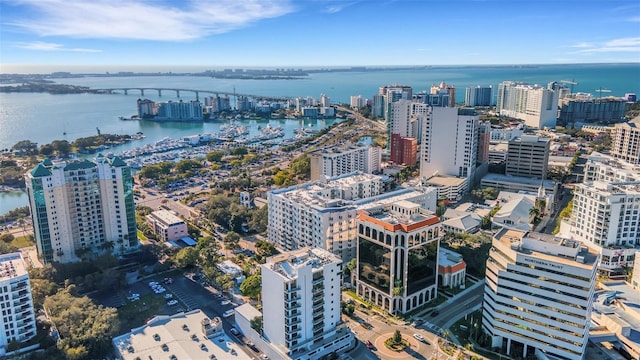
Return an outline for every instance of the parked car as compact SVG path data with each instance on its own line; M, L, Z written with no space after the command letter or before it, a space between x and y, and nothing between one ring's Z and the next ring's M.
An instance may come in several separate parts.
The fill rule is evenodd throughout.
M168 305L172 306L178 304L178 301L176 300L171 300L167 302L167 306Z
M240 332L234 327L233 326L230 330L230 331L233 335L237 335L236 336L240 334Z
M434 317L438 315L439 315L439 311L435 310L429 315L433 317Z
M368 340L366 340L365 345L370 349L374 349L374 346L372 342Z
M234 315L235 311L232 309L225 311L223 314L224 317L229 317Z
M224 300L219 303L223 306L229 305L232 302L229 300Z
M172 299L173 297L174 296L170 293L168 293L164 295L164 298L167 299Z

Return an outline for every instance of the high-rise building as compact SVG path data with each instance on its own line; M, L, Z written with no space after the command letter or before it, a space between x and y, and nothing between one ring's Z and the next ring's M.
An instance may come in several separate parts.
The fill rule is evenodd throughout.
M185 102L181 101L177 102L171 101L159 103L157 114L153 119L157 121L203 121L203 111L202 104L197 100Z
M422 117L422 135L420 167L420 173L422 177L430 178L437 174L464 178L469 180L473 178L477 160L479 115L471 109L461 109L454 107L433 107L428 115ZM467 184L473 182L467 180Z
M542 138L532 135L522 135L521 137L509 141L508 146L506 164L506 175L540 179L546 179L548 167L548 161L550 149L550 142L548 138Z
M390 104L390 115L389 121L391 124L391 134L397 134L403 137L410 137L412 134L411 120L411 116L412 102L408 100L401 99L397 101Z
M400 100L405 100L412 101L413 91L411 87L404 85L392 85L390 86L386 86L380 87L379 91L381 95L384 95L385 104L384 109L384 118L386 122L387 126L387 138L390 139L392 134L393 126L393 113L395 109L392 104ZM388 143L387 148L390 148L390 143Z
M444 80L439 84L432 84L430 91L431 95L443 94L447 94L449 101L447 105L439 105L442 106L455 107L455 86L451 85L447 85Z
M320 97L320 105L323 107L330 107L330 97L325 94L321 94Z
M391 314L403 314L415 309L437 298L437 271L439 240L444 233L439 218L432 212L425 210L419 205L410 201L403 200L377 207L373 207L358 213L358 243L357 262L358 266L356 286L357 295Z
M602 123L613 123L621 121L624 117L626 110L626 101L622 98L613 97L599 98L588 98L584 99L571 97L565 97L559 101L558 123L562 125L572 124L577 122L582 123L589 123L593 122Z
M640 116L628 122L615 125L611 135L612 139L611 155L618 159L637 165L640 165Z
M409 166L415 166L417 159L417 153L418 149L417 144L417 139L408 137L403 137L397 134L392 134L391 143L390 160L396 164L401 164Z
M385 111L385 96L380 94L379 94L372 96L372 111L371 116L374 118L380 118L384 117Z
M491 139L491 132L492 134L491 126L489 122L481 122L478 127L478 138L477 163L489 163L489 150Z
M20 252L0 255L0 305L2 309L2 316L0 319L0 356L4 356L7 350L7 345L13 341L24 342L29 340L35 336L37 331L36 327L35 316L29 277L28 272L28 266L22 257Z
M466 88L465 97L465 106L475 107L476 106L490 106L494 105L493 96L493 89L491 85L487 86L479 86L473 87L474 88L468 87Z
M583 359L589 336L591 313L596 281L598 255L579 242L540 233L528 233L516 230L502 229L494 236L486 265L485 289L482 326L485 332L491 337L492 347L498 347L515 358L525 358L535 353L540 358L578 360Z
M358 96L351 96L350 99L350 107L353 108L357 109L365 106L366 104L366 99L360 95L356 95Z
M157 113L157 107L155 102L151 100L147 99L138 99L137 101L138 117L141 119L152 117L156 115Z
M138 244L133 189L133 180L130 167L117 156L104 156L100 154L92 161L85 160L66 162L54 162L46 159L25 175L27 192L29 199L38 255L44 263L58 262L63 263L77 261L88 255L104 253L110 249L113 254L122 254L138 248Z
M557 115L558 94L554 90L535 85L531 85L510 81L506 81L499 84L497 99L496 110L500 115L512 117L523 120L527 126L537 128L555 128Z
M436 211L437 193L435 189L422 187L397 189L384 194L384 182L381 176L354 173L328 179L270 191L267 195L268 201L268 240L284 250L292 250L309 246L325 249L340 256L344 261L348 261L356 256L357 237L356 230L356 219L358 211L396 201L407 200L419 204L422 208Z
M381 167L381 148L372 146L360 146L358 147L347 145L336 147L322 149L309 153L311 171L310 176L310 180L318 180L323 176L328 177L332 177L359 171L367 173L372 173L380 171Z
M323 249L306 248L283 253L268 258L266 263L261 265L262 293L263 335L273 346L296 360L299 352L304 359L317 359L330 353L350 349L354 343L354 334L342 325L341 314L341 298L342 260L337 256Z

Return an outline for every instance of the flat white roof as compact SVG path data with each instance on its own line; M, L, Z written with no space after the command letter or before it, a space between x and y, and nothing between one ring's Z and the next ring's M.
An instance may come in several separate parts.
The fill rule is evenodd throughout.
M23 259L20 252L15 252L8 254L0 255L0 281L4 281L21 276L28 275L28 270L24 260Z
M180 223L184 223L184 221L180 218L169 211L164 209L162 210L158 210L151 213L150 215L160 221L168 225L176 224Z
M124 360L145 359L171 359L172 354L177 360L210 359L213 354L218 359L229 359L248 360L252 359L240 347L223 332L219 335L208 339L203 333L201 321L208 318L205 313L198 309L190 312L171 315L158 316L149 321L147 325L134 329L130 332L114 338L113 343L118 350L118 356ZM211 322L222 321L218 318L213 318Z

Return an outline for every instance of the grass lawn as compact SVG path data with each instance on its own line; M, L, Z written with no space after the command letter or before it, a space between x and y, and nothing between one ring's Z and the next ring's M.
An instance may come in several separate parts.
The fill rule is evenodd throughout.
M18 248L22 248L32 246L36 245L35 244L32 239L32 235L23 235L25 236L20 236L15 238L11 241L11 245L12 245Z
M143 325L152 317L161 314L161 310L165 303L165 299L161 296L150 294L144 296L137 301L133 302L128 301L124 306L118 308L118 315L120 322L120 333L128 332L132 329Z
M477 329L479 329L481 325L482 310L477 310L467 316L467 319L463 318L459 319L449 330L454 334L461 344L462 346L466 346L469 343L468 338L473 325L471 322L473 318L473 320L477 325Z
M137 229L137 234L138 238L142 241L148 241L148 238L144 235L142 231L138 230Z

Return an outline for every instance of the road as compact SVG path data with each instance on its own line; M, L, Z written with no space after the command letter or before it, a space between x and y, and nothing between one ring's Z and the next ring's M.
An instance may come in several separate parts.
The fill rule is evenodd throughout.
M354 116L355 117L357 121L367 124L369 124L372 128L385 131L387 130L386 125L382 123L365 117L359 113L351 109L339 106L335 106L338 110L343 111Z
M469 312L475 307L482 304L484 293L484 286L481 284L467 293L461 298L454 302L446 305L446 307L439 308L439 313L437 316L429 318L424 318L426 322L431 323L441 328L446 329L455 323L460 317ZM485 280L479 280L483 282Z

